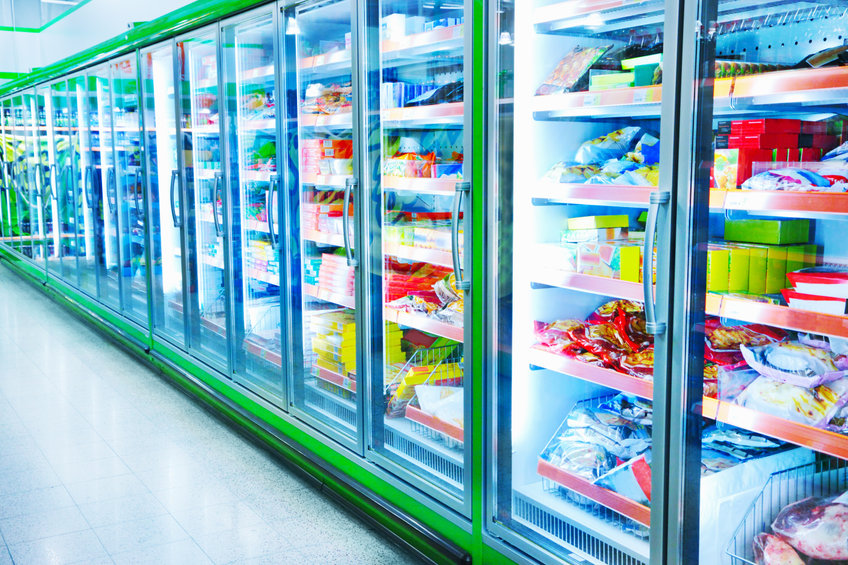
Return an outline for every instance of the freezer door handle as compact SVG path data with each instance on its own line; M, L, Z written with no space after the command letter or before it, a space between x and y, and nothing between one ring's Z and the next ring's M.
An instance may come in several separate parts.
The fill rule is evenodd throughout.
M280 243L279 238L275 231L274 226L273 212L275 209L275 196L279 187L279 176L275 174L271 176L271 182L269 190L266 193L266 211L267 225L270 236L272 248L278 252L280 249Z
M353 267L358 267L358 261L354 257L350 242L350 229L349 209L351 192L357 187L357 180L352 178L347 178L345 185L343 207L343 238L348 266Z
M42 201L42 208L47 209L47 204L50 200L49 191L50 187L45 174L44 169L45 167L40 162L37 166L38 176L38 180L40 184L41 188L40 194ZM52 165L48 165L48 170L52 169ZM51 180L52 183L52 177Z
M85 194L88 204L89 210L94 210L95 206L94 195L95 197L95 192L93 188L94 180L94 169L92 165L86 166L85 183Z
M666 322L657 320L654 293L654 251L659 213L661 205L664 209L670 200L670 194L666 192L655 192L650 195L643 254L643 270L642 275L646 317L646 330L649 334L660 335L666 331Z
M175 193L176 182L179 172L176 168L171 172L170 187L170 205L173 223L174 228L178 228L182 227L182 218L178 215L175 200L176 191Z
M52 200L56 200L56 195L57 191L55 188L56 183L58 183L58 179L56 175L57 169L55 164L51 163L49 166L50 174L50 180L43 185L43 190L48 192L42 196L42 204L45 209L49 207Z
M218 204L219 194L221 194L222 184L222 172L216 172L214 176L214 180L212 200L212 211L216 235L219 237L223 237L223 231L220 219L218 213Z
M453 205L451 220L452 261L455 278L455 284L457 289L467 291L471 289L471 281L463 279L459 245L459 237L460 211L463 196L470 194L471 186L471 182L460 182L456 184Z
M134 182L132 188L136 214L136 222L143 222L144 218L144 212L142 204L139 197L139 193L143 190L143 176L141 170L137 169L134 174Z
M116 176L114 167L109 167L107 175L107 201L110 215L115 215L117 211L117 193Z

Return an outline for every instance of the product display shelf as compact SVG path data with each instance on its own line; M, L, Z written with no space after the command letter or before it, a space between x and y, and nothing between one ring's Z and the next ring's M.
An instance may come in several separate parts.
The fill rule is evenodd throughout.
M543 477L578 494L590 499L622 515L630 518L646 526L650 526L650 508L608 489L598 486L583 478L565 471L540 458L537 467L538 474Z
M277 286L280 284L280 279L279 275L274 275L268 272L253 268L245 268L244 273L245 277L247 277Z
M454 26L437 28L429 31L408 35L399 39L388 39L381 42L382 63L384 67L395 66L409 62L413 63L431 59L433 55L442 54L454 51L461 51L464 45L464 23Z
M650 195L658 190L653 187L648 187L560 183L547 180L541 180L536 183L536 187L532 193L534 204L565 203L591 204L596 205L601 202L605 205L629 207L648 207Z
M302 185L307 185L319 187L325 187L342 190L345 188L347 180L353 178L353 175L337 175L303 174L300 179Z
M332 234L309 230L303 230L303 240L311 241L316 243L338 247L344 247L343 234Z
M184 132L200 134L218 134L220 130L217 125L202 125L198 126L183 128L182 131Z
M209 179L214 179L215 173L220 172L216 169L198 168L193 168L193 174L195 179L202 179L200 180Z
M555 287L575 290L617 298L627 299L641 302L645 299L641 283L632 282L597 276L570 272L541 267L534 268L530 277L533 283Z
M401 326L417 329L432 334L450 339L459 342L463 342L464 338L464 333L462 327L450 324L419 313L412 313L400 311L389 307L384 307L384 320L394 322Z
M455 179L414 178L393 176L381 176L381 187L386 190L404 191L445 196L450 196L454 195L457 183L462 181Z
M702 407L702 415L706 417L791 443L809 448L821 453L848 460L848 436L834 432L766 414L741 406L720 400L704 397Z
M276 120L273 118L263 118L261 119L243 119L240 123L240 128L246 130L276 130Z
M222 317L216 318L204 317L201 317L200 322L202 326L219 336L226 338L227 334L225 326L225 321Z
M348 308L355 309L355 296L350 296L327 292L319 287L318 285L304 284L304 292L309 296Z
M647 538L641 539L631 535L621 536L621 529L614 523L623 519L607 510L600 513L583 508L545 487L542 480L513 489L512 502L515 516L520 523L559 544L564 542L569 549L593 565L604 565L609 562L633 565L648 565L649 545ZM600 540L583 535L583 528L590 528Z
M270 78L274 76L274 72L275 70L273 65L267 65L246 70L241 73L241 79L246 81L261 78Z
M614 117L659 117L662 86L646 86L603 90L574 92L559 94L536 96L532 100L533 115L536 120L548 120L561 118L584 117L598 118L607 116Z
M529 362L531 366L547 369L561 374L602 385L611 389L631 394L647 399L653 399L653 384L651 380L642 379L613 370L584 363L568 357L540 349L531 348L529 354Z
M665 2L661 0L634 1L630 0L567 0L537 8L532 16L536 33L583 35L626 39L633 34L635 28L650 26L662 26L665 14ZM779 0L734 0L720 3L718 7L718 23L784 14L793 15L802 10L819 6L846 5L840 0L797 0L793 1Z
M258 232L270 233L269 231L267 222L263 221L255 220L243 220L243 226L248 230ZM204 220L205 221L212 221L211 217Z
M750 322L776 326L796 331L848 338L848 317L789 308L789 307L711 293L707 293L705 308L707 314Z
M276 173L276 171L270 170L241 170L240 175L241 179L246 181L261 182L270 182L272 175Z
M260 345L253 342L247 337L244 341L244 348L247 352L276 366L282 366L282 358L280 352L272 351Z
M385 418L385 446L388 451L396 454L417 467L426 473L435 475L455 490L461 490L463 477L463 453L461 449L448 447L445 443L417 433L414 429L415 424L406 418Z
M348 111L334 114L302 114L299 119L299 124L301 128L313 128L317 127L334 128L352 128L352 113Z
M405 417L416 424L425 427L432 433L438 436L443 436L462 445L464 441L464 432L463 428L439 419L431 415L412 405L407 405L405 412Z
M336 76L333 74L350 74L351 62L351 49L345 49L302 58L298 61L298 71L307 72L312 75L316 74L320 74L324 76Z
M307 405L312 409L321 414L330 420L338 423L343 427L351 431L355 431L356 427L356 405L354 401L343 397L341 394L335 394L319 386L313 381L308 381L304 383L305 400Z
M317 369L316 378L332 384L338 387L351 392L352 393L356 393L356 380L333 371L320 367Z
M223 259L211 256L204 254L200 255L202 263L219 269L224 269Z
M451 102L446 103L400 108L383 109L381 113L382 119L381 123L384 128L400 128L413 127L438 129L451 126L456 127L462 127L464 122L464 102Z
M447 267L452 267L452 255L450 251L445 250L425 248L398 244L394 243L386 243L384 246L385 255L392 256L417 262L422 262Z
M799 212L820 215L837 215L848 214L848 193L802 192L738 190L711 190L710 197L710 207L716 209Z

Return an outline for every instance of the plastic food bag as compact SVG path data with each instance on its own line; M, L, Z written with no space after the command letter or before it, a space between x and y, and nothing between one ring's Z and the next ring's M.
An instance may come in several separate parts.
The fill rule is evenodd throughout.
M598 409L619 416L635 424L646 426L652 426L652 404L648 401L629 394L620 393L608 401L601 404Z
M649 380L653 379L654 363L654 350L652 346L639 351L624 355L619 361L619 365L622 371L630 375Z
M545 325L536 331L536 335L537 343L552 348L560 347L565 348L570 347L574 345L573 332L584 329L583 323L577 320L558 320Z
M755 175L743 182L742 188L750 190L772 190L795 191L813 191L825 189L829 189L831 185L829 181L817 173L803 169L793 168L784 168L765 171Z
M595 484L616 492L640 504L650 504L651 481L650 452L649 451L613 469L597 479Z
M614 184L620 185L641 186L658 186L659 170L658 166L654 165L642 167L635 170L628 171L622 175L616 178Z
M598 323L612 320L622 311L629 314L639 314L644 316L644 308L641 303L623 299L621 300L614 300L606 303L596 309L587 319L587 323Z
M552 166L545 175L545 178L554 182L565 183L584 183L591 177L599 172L600 168L595 165L579 165L570 163L560 162Z
M844 358L833 355L830 351L808 346L795 342L782 342L755 347L741 346L740 350L745 360L750 366L761 374L780 382L810 388L848 376Z
M848 379L844 378L828 384L809 389L776 381L770 378L761 376L757 378L742 391L735 400L737 404L750 408L757 411L808 425L826 425L829 420L848 399Z
M613 159L619 159L631 150L637 137L642 130L637 127L625 127L600 137L584 142L578 149L574 160L580 164L600 164Z
M419 405L422 411L444 422L463 428L464 424L463 388L450 386L416 385L415 390Z
M555 68L536 91L536 95L547 95L586 89L588 85L588 71L591 66L612 47L611 45L585 48L577 46L560 60Z
M837 147L833 149L823 156L821 160L823 161L840 160L848 160L848 140Z
M755 537L753 544L754 557L756 565L805 565L805 563L791 546L779 537L771 534L761 533Z
M649 164L655 164L659 162L660 139L646 133L640 139L633 152L627 153L627 159L638 163Z
M848 506L845 501L840 500L844 497L808 498L784 507L777 516L772 524L773 531L800 552L811 558L831 561L840 560L848 560Z
M611 159L606 162L600 170L601 173L619 175L632 170L636 169L640 167L639 163L626 159Z

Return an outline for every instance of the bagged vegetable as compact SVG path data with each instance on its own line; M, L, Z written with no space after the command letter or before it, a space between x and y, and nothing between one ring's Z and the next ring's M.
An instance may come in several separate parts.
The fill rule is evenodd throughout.
M575 158L576 163L587 165L603 163L611 159L619 159L631 150L641 130L637 127L625 127L600 137L584 142L578 149Z
M826 190L830 188L831 184L827 179L814 172L803 169L793 168L784 168L765 171L755 175L743 182L742 188L749 190L772 190L795 191L807 191Z
M845 377L848 373L844 357L836 356L829 351L792 342L783 342L759 346L741 346L740 350L746 362L759 373L780 382L807 388L815 387Z
M800 552L811 558L831 561L840 560L848 560L848 502L843 497L808 498L784 507L777 516L772 524L773 531Z

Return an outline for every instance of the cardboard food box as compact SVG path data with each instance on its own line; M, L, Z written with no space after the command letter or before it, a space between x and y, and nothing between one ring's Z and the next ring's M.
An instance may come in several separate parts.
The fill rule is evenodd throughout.
M715 187L724 190L735 189L752 176L753 162L771 162L773 158L773 150L764 149L735 148L737 149L715 149L714 170Z
M609 241L623 239L627 239L628 235L627 228L603 228L599 229L587 229L571 230L567 229L563 230L561 241L564 243L575 243L595 241Z
M777 220L751 219L737 220L726 219L724 240L728 241L776 245L789 244L808 243L810 230L809 220L805 219Z
M797 147L799 146L799 134L775 133L767 133L765 134L731 134L728 138L728 148L740 148L767 149Z
M567 230L595 229L610 228L627 228L629 224L629 219L627 215L606 215L602 216L589 216L570 218L567 221Z
M768 263L768 249L764 246L760 246L752 245L747 247L749 251L749 266L748 293L755 295L760 295L766 293L766 282Z
M750 249L741 246L727 245L729 257L728 270L728 292L735 293L748 293L749 275Z
M801 121L794 119L786 119L764 118L765 119L734 120L731 124L731 132L735 134L798 134L801 130Z
M730 259L729 250L724 246L713 244L709 244L707 254L707 292L727 292L729 279L729 263Z
M641 273L641 247L631 242L625 241L607 241L605 242L586 242L579 244L578 264L580 273L633 282L639 282Z

